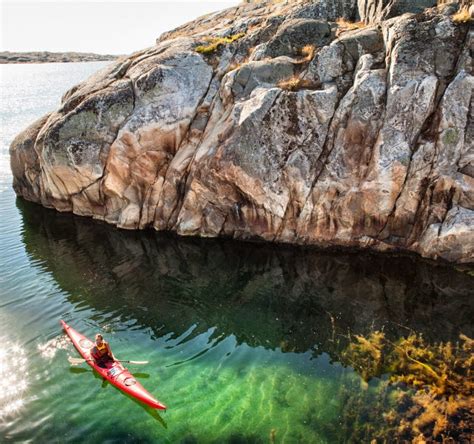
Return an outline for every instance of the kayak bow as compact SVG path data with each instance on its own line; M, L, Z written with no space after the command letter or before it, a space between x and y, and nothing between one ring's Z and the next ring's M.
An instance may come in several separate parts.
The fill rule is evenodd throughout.
M116 387L129 395L151 407L162 410L166 410L166 406L157 400L149 393L145 389L121 363L116 361L108 363L106 368L99 367L91 357L90 351L94 344L92 341L78 332L61 320L61 324L65 332L71 339L75 347L81 355L94 370Z

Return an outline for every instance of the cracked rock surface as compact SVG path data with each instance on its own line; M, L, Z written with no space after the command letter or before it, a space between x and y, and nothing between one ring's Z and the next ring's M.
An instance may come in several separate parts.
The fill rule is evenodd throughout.
M424 7L426 2L397 2L386 20L373 19L376 1L366 0L320 1L250 3L209 15L160 36L155 46L118 60L65 94L60 108L34 123L14 139L10 149L15 192L24 198L55 209L107 221L122 228L169 230L183 235L220 236L322 246L336 246L416 252L426 257L461 263L474 262L474 80L473 73L474 31L472 23L456 23L450 14L434 8L418 13L404 9L404 3ZM215 50L204 54L195 49L238 34L240 38L224 40ZM336 21L338 17L371 22L356 29Z

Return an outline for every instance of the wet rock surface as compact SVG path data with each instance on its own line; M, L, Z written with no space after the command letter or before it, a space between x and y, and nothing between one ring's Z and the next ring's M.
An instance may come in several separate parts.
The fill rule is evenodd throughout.
M169 230L184 235L256 239L286 243L409 251L454 262L472 262L474 257L474 166L473 71L474 31L471 24L455 22L446 7L411 11L402 6L407 2L389 2L398 12L374 19L364 16L370 2L336 2L332 9L325 2L249 3L206 16L161 36L154 47L122 58L65 94L60 109L41 119L17 137L10 148L16 194L49 207L103 220L123 228ZM369 22L352 27L334 21L338 17ZM417 7L424 8L426 2L418 2Z

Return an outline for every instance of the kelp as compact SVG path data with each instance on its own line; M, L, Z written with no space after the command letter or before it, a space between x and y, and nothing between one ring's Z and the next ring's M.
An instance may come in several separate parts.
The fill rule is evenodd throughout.
M443 342L430 344L420 335L413 333L394 342L388 339L383 331L375 331L366 336L356 335L350 337L351 341L341 355L342 362L353 367L361 376L366 385L372 378L388 374L388 380L380 382L380 389L383 394L383 408L365 412L364 425L354 428L351 438L355 440L364 439L385 439L389 436L397 441L427 442L431 441L448 442L469 442L471 432L474 428L474 399L473 394L474 340L461 334L457 343ZM364 401L347 398L346 410L358 401L360 409ZM352 418L352 424L357 423L356 418Z

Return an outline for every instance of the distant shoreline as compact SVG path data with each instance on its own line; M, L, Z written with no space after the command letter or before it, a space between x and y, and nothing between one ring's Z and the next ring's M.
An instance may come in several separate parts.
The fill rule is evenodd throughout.
M21 64L32 63L36 64L43 63L63 63L80 62L103 61L111 61L120 57L120 55L86 53L74 52L50 52L46 51L36 52L16 52L4 51L0 53L0 64Z

